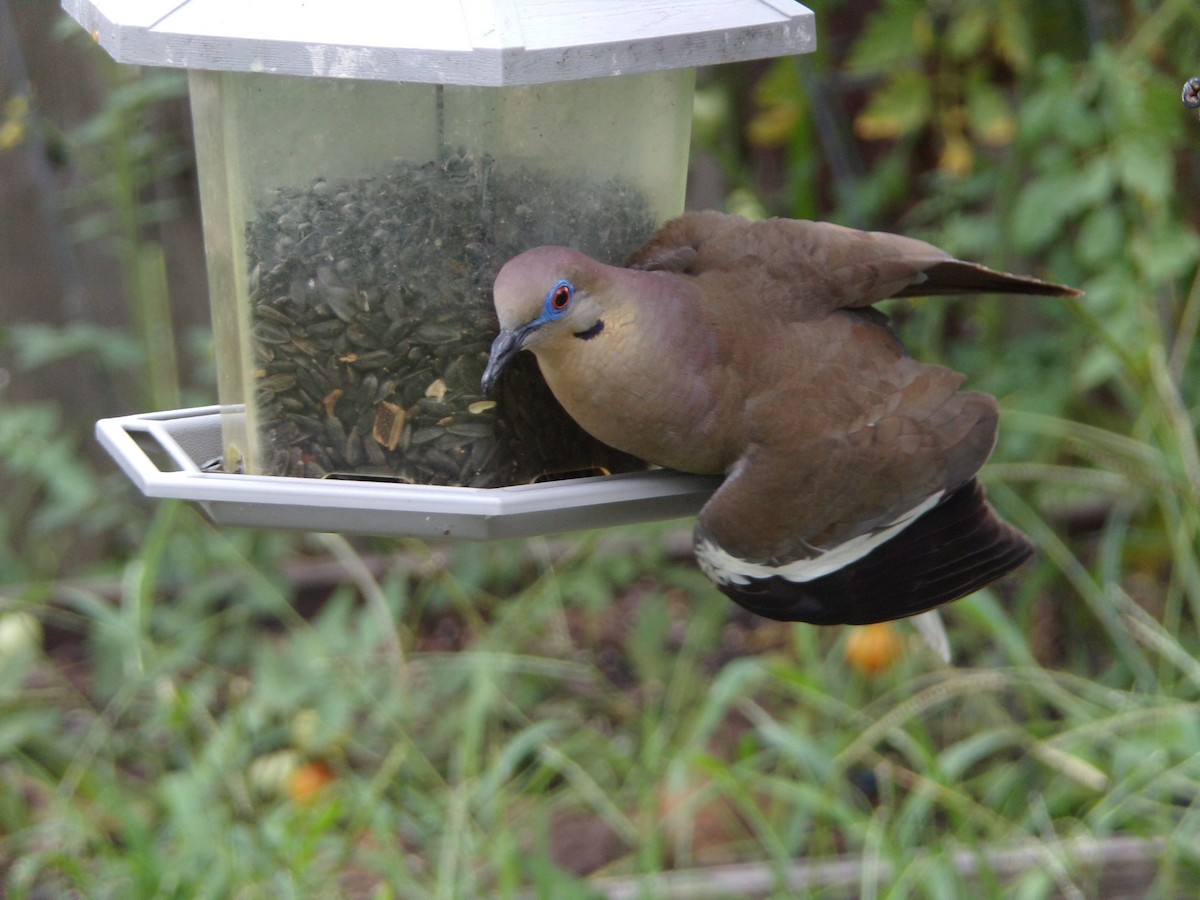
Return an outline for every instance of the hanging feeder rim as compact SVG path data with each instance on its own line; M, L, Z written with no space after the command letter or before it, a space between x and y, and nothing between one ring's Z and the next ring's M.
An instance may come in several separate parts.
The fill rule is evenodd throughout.
M494 488L476 488L240 474L204 471L206 462L222 453L221 415L242 415L241 410L209 406L101 419L96 425L96 437L144 496L162 499L172 498L198 502L216 524L397 536L438 537L483 540L594 528L694 515L719 484L720 478L664 470L575 478L543 483Z

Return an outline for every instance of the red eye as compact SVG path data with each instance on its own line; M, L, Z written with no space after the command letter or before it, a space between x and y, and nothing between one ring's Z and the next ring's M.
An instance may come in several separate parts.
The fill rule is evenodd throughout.
M572 297L572 293L569 285L565 284L561 284L556 287L551 296L551 306L553 310L561 312L566 309L570 302Z

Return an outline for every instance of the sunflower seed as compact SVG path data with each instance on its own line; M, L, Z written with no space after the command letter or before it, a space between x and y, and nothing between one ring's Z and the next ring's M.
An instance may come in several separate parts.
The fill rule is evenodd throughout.
M250 346L261 451L254 470L286 475L385 474L396 479L482 486L528 482L544 471L604 466L617 471L641 466L586 436L554 401L527 353L508 370L494 398L479 397L478 385L497 326L491 303L491 284L502 262L532 245L564 242L565 237L595 257L617 262L648 236L654 224L641 193L617 181L592 185L494 162L490 157L450 151L423 165L401 162L357 180L316 181L305 186L276 188L246 225L247 286L251 315Z

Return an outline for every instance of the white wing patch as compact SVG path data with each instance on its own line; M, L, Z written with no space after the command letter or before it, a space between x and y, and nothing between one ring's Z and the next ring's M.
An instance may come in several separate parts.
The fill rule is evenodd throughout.
M893 537L938 503L944 495L945 491L939 491L879 530L863 534L821 552L818 556L799 560L777 567L742 560L727 552L711 540L705 539L698 542L694 549L700 568L709 579L720 585L732 583L744 586L754 580L779 577L792 582L807 582L833 573L856 562Z

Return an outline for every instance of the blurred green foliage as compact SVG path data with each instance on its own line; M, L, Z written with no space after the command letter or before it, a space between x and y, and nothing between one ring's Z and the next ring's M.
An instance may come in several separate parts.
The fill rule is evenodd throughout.
M677 524L565 540L448 548L213 528L190 505L140 502L121 477L98 474L79 452L92 424L65 422L50 404L0 402L0 465L20 490L0 507L0 876L6 896L336 896L393 897L596 896L613 882L580 880L579 873L653 878L673 868L737 861L760 863L782 897L791 864L847 853L862 861L859 896L1096 896L1096 873L1071 860L1071 841L1121 835L1162 839L1147 896L1189 896L1200 886L1200 478L1198 161L1199 121L1179 104L1179 88L1200 62L1200 13L1190 2L842 2L814 3L823 45L816 55L712 72L696 98L695 147L718 161L737 211L818 217L917 234L966 257L1079 285L1088 293L1078 302L1023 298L903 302L888 309L915 355L956 366L1005 404L1002 443L986 473L992 498L1042 549L1038 565L947 610L958 665L944 668L909 641L898 665L870 678L845 662L846 631L753 621L735 614L693 567L665 551ZM139 399L154 406L180 394L163 341L161 256L142 226L165 214L146 187L179 164L146 136L142 112L179 85L157 77L118 84L110 108L67 146L107 149L84 195L103 206L84 228L109 237L124 262L139 326L127 335L88 326L27 325L4 334L18 373L67 358L89 359L121 388L165 384ZM953 855L1032 842L1039 862L1010 884L987 865L968 882ZM92 535L112 548L90 581L56 578L74 543ZM298 563L336 560L344 579L314 599L292 577ZM305 771L327 772L324 788L302 795L295 779Z

